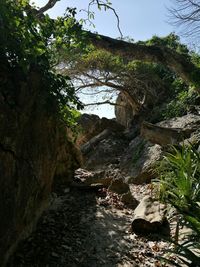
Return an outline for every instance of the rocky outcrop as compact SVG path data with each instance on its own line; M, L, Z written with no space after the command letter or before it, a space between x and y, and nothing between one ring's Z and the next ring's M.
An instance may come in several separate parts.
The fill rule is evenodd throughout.
M141 129L141 135L147 140L155 144L158 144L162 146L165 146L170 144L173 145L177 144L185 139L190 137L191 131L192 130L183 130L179 128L171 128L163 127L146 122L143 122Z
M165 215L166 211L166 206L157 201L153 200L151 197L147 196L142 199L142 200L134 211L133 219L132 224L132 229L135 233L140 234L144 234L157 233L161 231L166 225L166 219Z
M15 248L18 241L28 235L34 226L38 218L47 205L49 193L50 193L55 172L59 169L58 163L64 162L65 167L62 172L66 174L64 179L68 180L71 177L75 167L77 167L79 160L76 153L71 153L72 149L72 145L66 137L66 133L55 114L57 114L57 107L54 99L50 97L43 77L36 71L29 73L28 77L22 76L16 69L15 72L8 71L5 84L1 87L0 98L0 192L0 266L4 266L9 256ZM75 156L77 164L73 164Z
M102 141L110 136L111 132L109 129L106 129L99 134L94 137L86 143L81 146L81 150L84 155L87 155L90 151L94 149L94 147L98 145L98 143Z
M188 114L186 115L181 117L177 117L160 122L156 125L163 127L170 128L178 128L186 130L186 129L190 129L194 131L194 130L198 130L200 126L200 115Z
M153 177L155 177L155 165L158 160L161 159L162 155L162 151L161 146L157 145L158 144L154 145L151 143L142 138L143 137L138 136L131 141L128 148L124 153L121 160L120 164L120 168L122 172L126 174L126 180L130 183L134 183L139 184L146 183L150 182Z
M141 135L146 139L152 142L160 145L163 146L170 144L174 145L179 143L186 139L190 138L193 134L199 131L200 121L200 116L198 115L189 114L184 116L175 118L169 120L163 121L155 125L147 122L143 122L141 129Z
M199 130L200 122L200 116L198 115L189 114L182 117L172 119L161 122L157 124L153 124L146 122L143 123L141 129L141 135L137 136L138 131L141 121L135 121L135 131L126 129L126 131L118 131L114 128L106 129L91 139L81 147L84 157L84 167L92 170L103 169L107 172L109 168L107 166L114 164L115 166L110 169L115 170L119 173L115 178L123 178L125 182L138 184L149 183L156 175L155 168L157 161L161 159L163 154L163 150L162 147L171 144L181 144L184 139L184 144L188 143L198 145L200 144L200 134ZM104 174L107 178L110 175Z
M126 148L128 144L128 142L125 138L123 134L123 133L118 132L109 130L104 130L103 132L89 141L88 143L84 144L84 147L80 149L83 151L84 159L84 166L85 168L90 170L101 169L107 169L108 165L113 164L118 164L120 160L120 158L123 152Z
M76 143L79 145L84 145L82 144L86 143L94 137L96 136L106 129L108 129L118 131L120 132L124 130L124 127L118 123L114 120L109 119L105 118L101 118L101 120L97 115L89 114L82 114L78 121L79 132Z
M94 135L89 141L81 145L81 150L83 154L84 158L84 168L91 170L106 169L108 165L113 164L119 164L119 158L124 150L128 144L128 140L126 138L124 134L124 127L115 121L110 119L102 118L94 125L90 128L86 127L85 132L85 136ZM92 128L92 133L91 131Z
M113 179L111 182L109 187L108 188L109 191L113 192L118 194L120 198L120 201L124 203L126 205L130 207L135 208L138 204L137 200L134 198L130 190L130 188L128 184L124 182L122 178L117 178L119 179Z

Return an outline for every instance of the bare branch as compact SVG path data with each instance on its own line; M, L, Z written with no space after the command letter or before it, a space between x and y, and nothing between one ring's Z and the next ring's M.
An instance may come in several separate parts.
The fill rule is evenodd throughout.
M193 37L197 40L199 39L199 35L200 23L200 1L198 0L171 0L174 5L174 6L168 9L170 14L169 19L169 23L173 24L172 25L180 27L181 31L181 34L185 36L186 37Z
M117 106L121 106L121 105L111 102L108 100L105 101L92 103L84 104L85 108L87 106L102 105L109 104L110 105Z
M101 1L97 0L98 6L101 7L102 6L107 8L113 11L114 14L117 19L117 27L119 31L121 39L123 38L123 36L120 26L120 20L118 15L115 9L108 5L104 3L100 3L100 2Z
M83 73L83 74L91 79L94 79L96 81L101 85L102 85L106 86L111 87L120 91L125 89L124 88L124 87L120 85L115 84L110 82L106 82L98 79L98 78L95 77L90 75L91 74L85 73Z
M111 10L114 14L117 20L117 27L120 34L120 37L122 40L123 36L120 26L120 20L118 15L115 9L108 4L107 5L104 1L98 0L91 0L88 6L88 14L90 14L91 10L90 12L90 7L95 4L97 4L98 8L104 7L106 9ZM90 22L91 23L90 19L88 19Z
M109 94L107 93L111 94L116 92L113 90L105 89L107 90L99 90L95 92L87 93L86 93L82 91L81 90L80 94L85 95L91 96L96 95L98 95L102 93Z
M40 8L37 12L37 16L40 16L45 12L54 7L57 2L61 0L49 0L46 5Z

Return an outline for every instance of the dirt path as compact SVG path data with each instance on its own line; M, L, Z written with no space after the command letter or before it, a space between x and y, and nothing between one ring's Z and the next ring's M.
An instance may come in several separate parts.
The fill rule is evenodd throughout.
M8 266L13 267L65 267L69 266L94 267L105 266L103 267L154 266L161 266L154 256L162 253L162 249L166 246L166 242L152 240L137 236L130 232L130 227L132 218L133 210L127 208L119 205L115 206L115 200L107 202L105 192L96 193L74 188L66 191L61 195L56 197L49 209L44 213L37 226L36 230L28 239L21 243L17 252ZM139 188L135 188L135 193L138 189Z

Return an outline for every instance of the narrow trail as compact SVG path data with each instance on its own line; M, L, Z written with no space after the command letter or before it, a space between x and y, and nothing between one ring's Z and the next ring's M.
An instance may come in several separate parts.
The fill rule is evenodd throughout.
M133 210L122 205L116 201L117 196L113 195L107 202L106 191L93 192L77 188L67 188L60 194L56 196L53 193L54 199L49 208L43 215L39 221L36 229L30 237L21 243L13 258L8 265L8 267L74 267L78 266L83 267L97 267L102 266L106 267L151 266L163 266L156 260L156 256L162 254L162 248L166 247L166 243L155 239L140 237L130 231ZM146 191L145 187L135 186L133 189L137 192L139 199Z

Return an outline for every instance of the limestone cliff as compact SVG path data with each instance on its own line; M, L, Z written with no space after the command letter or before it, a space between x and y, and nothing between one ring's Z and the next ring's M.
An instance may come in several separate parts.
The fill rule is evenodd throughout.
M72 176L74 169L79 166L79 153L73 148L73 144L67 139L65 129L59 122L55 114L57 114L56 104L50 96L47 89L48 85L44 81L39 72L33 71L25 77L16 70L13 72L6 71L1 77L0 100L0 219L0 266L4 266L9 256L12 252L20 239L28 235L34 226L37 219L48 203L48 197L51 190L53 180L56 170L59 175L60 164L63 164L62 172L67 182Z

